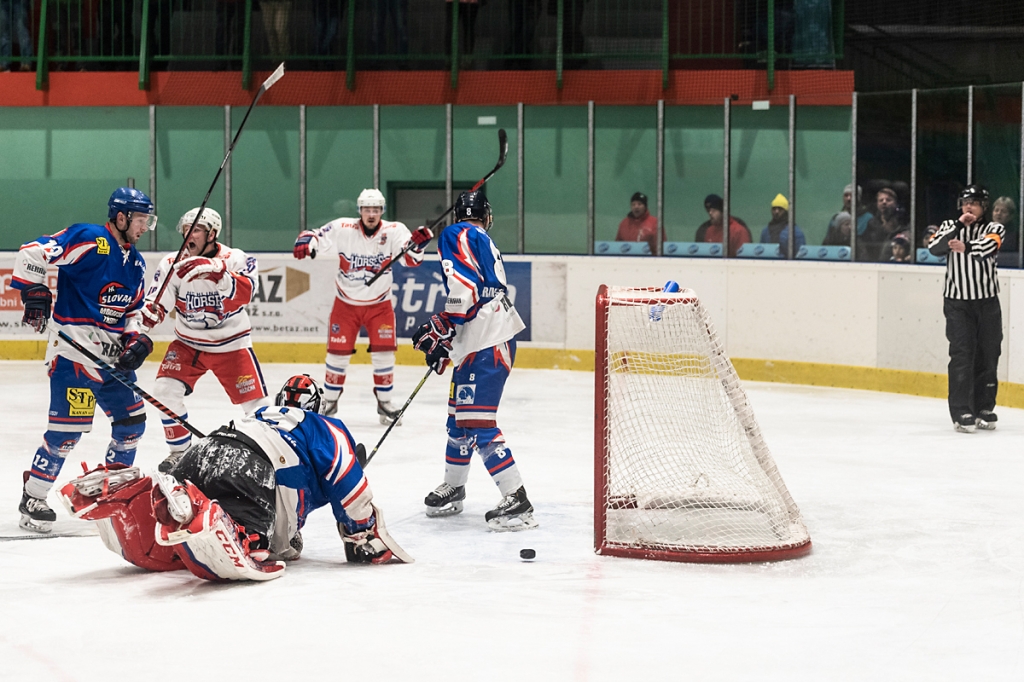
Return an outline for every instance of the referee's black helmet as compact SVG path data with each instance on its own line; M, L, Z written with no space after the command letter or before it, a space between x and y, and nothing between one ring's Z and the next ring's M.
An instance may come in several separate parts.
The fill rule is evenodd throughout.
M986 212L990 205L990 196L988 190L982 186L977 184L970 184L961 191L958 197L957 207L960 208L966 200L978 201Z

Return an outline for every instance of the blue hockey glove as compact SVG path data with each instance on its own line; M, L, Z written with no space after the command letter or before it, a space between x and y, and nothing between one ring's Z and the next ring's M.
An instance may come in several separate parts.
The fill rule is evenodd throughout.
M148 355L153 351L153 342L147 335L134 332L122 336L123 349L115 365L116 369L126 373L139 369Z
M427 365L434 369L436 373L442 374L447 366L448 360L456 330L445 313L440 313L431 317L428 322L417 329L412 336L412 341L415 348L425 353Z
M21 290L21 298L25 309L22 322L34 328L36 332L41 333L45 330L51 314L53 296L49 289L43 284L33 284Z

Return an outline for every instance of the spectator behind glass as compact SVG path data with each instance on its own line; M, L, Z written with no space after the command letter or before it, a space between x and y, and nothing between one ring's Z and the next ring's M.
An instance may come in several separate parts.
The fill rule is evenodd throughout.
M314 22L314 53L318 55L331 55L336 53L335 40L339 34L340 25L349 3L336 0L312 0L311 6ZM321 67L334 68L334 63L321 64ZM343 213L344 216L350 213Z
M644 241L648 243L651 254L657 254L658 224L657 218L648 212L648 200L646 195L638 191L631 198L630 211L620 223L615 240L618 241L635 242Z
M721 197L715 194L709 194L704 201L704 206L709 216L709 220L703 223L697 230L695 242L722 243L723 237L724 201ZM750 232L742 220L730 215L729 240L729 257L735 257L737 251L742 244L750 243L752 239Z
M1005 234L1004 240L1000 248L1000 253L1017 253L1019 245L1019 228L1017 224L1018 208L1011 197L1003 196L994 201L992 207L992 220L1003 225Z
M827 232L822 245L831 246L849 246L851 242L852 222L852 217L850 212L842 211L835 214L830 221Z
M830 220L823 245L849 245L850 240L848 235L844 241L834 241L840 238L835 229L835 223L841 212L852 216L852 183L843 188L843 206L840 212L835 213ZM862 203L862 189L858 184L857 189L857 231L858 237L864 234L868 222L873 216Z
M896 191L890 187L884 187L877 192L875 214L869 221L862 239L858 239L858 261L889 261L891 254L888 249L896 236L905 230L904 215L899 209Z
M779 244L783 255L787 254L789 234L788 228L789 212L789 203L786 197L779 193L771 203L771 220L762 231L759 242L763 244ZM805 237L799 227L794 224L795 237L794 252L806 243Z
M269 47L269 54L273 56L284 56L290 54L289 24L291 9L294 0L261 0L260 4L264 28Z
M21 59L20 71L31 71L32 64L24 59L33 57L32 40L28 26L29 14L29 0L0 0L0 73L10 70L10 58L12 54L12 32L17 39Z
M912 262L909 236L905 233L898 233L891 242L888 247L889 258L890 262L907 263Z
M401 55L408 55L408 34L407 30L408 0L376 0L373 4L373 31L371 35L371 51L376 55L396 54ZM389 61L384 63L383 68L395 68L396 63ZM388 36L392 36L393 46L388 50ZM404 62L397 65L404 67Z

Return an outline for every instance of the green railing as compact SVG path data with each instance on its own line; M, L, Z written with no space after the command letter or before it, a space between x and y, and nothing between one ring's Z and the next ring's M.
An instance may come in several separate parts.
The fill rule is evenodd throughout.
M147 89L153 69L196 70L241 70L246 90L256 69L271 68L284 59L292 69L345 70L348 89L355 89L357 71L391 69L449 69L453 89L458 87L460 72L467 69L553 69L559 88L566 70L622 68L658 70L667 89L673 68L746 68L766 71L770 88L778 68L829 68L842 56L845 0L803 0L798 14L791 0L493 0L470 2L431 0L262 0L257 11L251 0L39 0L39 19L28 22L39 31L35 41L38 57L22 57L22 63L36 63L38 87L45 88L49 69L139 69L139 88Z

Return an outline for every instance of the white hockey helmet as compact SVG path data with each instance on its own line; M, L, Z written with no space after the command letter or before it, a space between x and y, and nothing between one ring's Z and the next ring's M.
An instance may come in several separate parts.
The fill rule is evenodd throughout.
M378 189L372 188L367 188L362 191L358 197L356 202L358 210L364 207L380 207L382 214L386 209L386 201L384 196Z
M215 241L221 230L222 224L220 213L208 207L203 210L203 213L198 224L206 226L209 240ZM189 229L199 213L200 207L196 207L184 214L179 221L177 227L177 231L184 236Z

